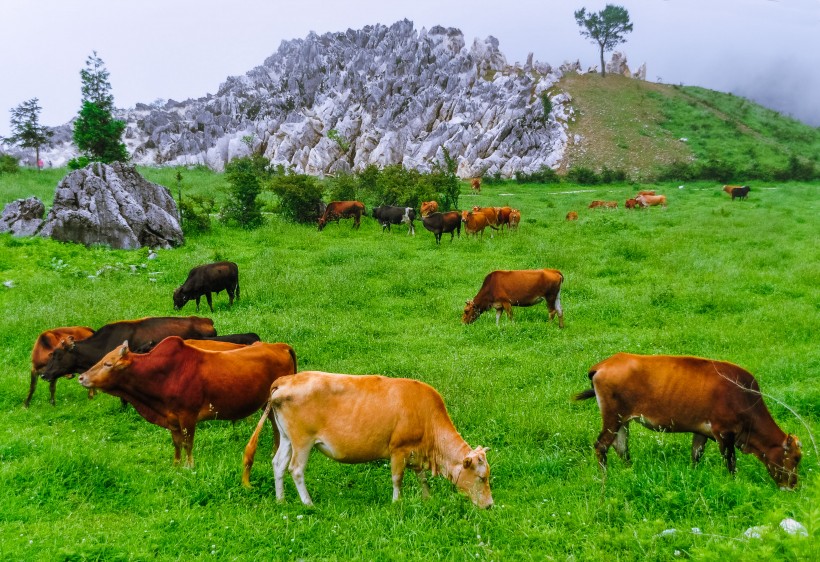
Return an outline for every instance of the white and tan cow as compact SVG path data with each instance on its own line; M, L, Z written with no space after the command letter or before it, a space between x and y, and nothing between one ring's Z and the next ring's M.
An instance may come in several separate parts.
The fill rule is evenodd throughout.
M445 476L478 507L489 508L493 503L489 482L490 471L484 447L471 448L455 429L439 393L429 385L415 380L374 375L358 376L311 371L279 378L272 386L270 401L245 450L243 484L249 486L249 476L257 446L259 433L271 410L279 433L279 445L273 460L277 501L284 500L284 473L289 468L302 502L312 506L312 500L304 483L304 473L311 450L315 447L328 457L343 463L358 463L390 458L394 501L399 500L405 468L413 469L420 480L423 498L430 496L425 471Z

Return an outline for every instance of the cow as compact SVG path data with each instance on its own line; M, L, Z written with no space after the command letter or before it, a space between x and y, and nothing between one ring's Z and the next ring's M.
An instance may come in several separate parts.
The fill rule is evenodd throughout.
M211 319L193 316L188 317L149 317L141 319L116 322L105 325L94 334L86 339L77 342L71 337L65 339L58 348L53 351L52 356L40 375L43 379L50 382L61 376L87 370L124 341L128 340L134 348L138 349L152 342L162 341L165 337L175 335L184 338L197 338L217 335Z
M566 217L565 217L567 221L573 221L578 220L579 217L577 212L575 211L571 211L567 213Z
M478 178L472 178L471 181L471 189L477 193L480 194L481 190L481 179L477 177Z
M507 225L509 231L510 227L510 215L513 209L507 205L503 207L497 207L495 208L497 220L497 225L501 231L504 225Z
M698 463L708 438L716 441L731 473L735 472L735 448L754 455L763 462L771 476L781 488L793 489L797 483L796 470L802 456L800 440L794 435L787 435L777 426L764 403L757 381L749 372L732 363L690 356L644 355L618 353L592 367L588 374L594 388L574 395L576 401L596 397L601 412L603 428L595 444L597 458L602 471L606 470L608 448L614 443L616 452L628 463L628 424L633 419L655 431L693 433L692 463Z
M638 202L635 198L630 198L625 201L625 208L628 209L632 209L641 208L640 204Z
M422 223L425 229L433 233L437 244L439 244L443 233L451 233L451 242L453 241L456 231L460 239L461 223L461 213L457 211L444 212L446 213L434 212L422 218Z
M557 313L559 328L564 328L563 311L560 301L560 290L564 278L561 272L555 269L538 269L536 270L497 270L490 273L485 277L481 288L473 299L466 301L462 319L463 324L472 324L483 312L492 308L496 309L496 324L498 325L503 309L507 313L509 321L513 321L512 306L531 306L543 300L547 303L550 322Z
M72 337L76 342L85 339L96 333L92 328L78 326L76 327L60 327L42 332L38 337L33 347L31 357L32 366L30 374L30 385L29 392L24 402L24 407L28 408L36 387L39 376L47 364L53 352L65 338ZM55 405L56 378L49 383L50 399L51 405ZM93 393L89 393L89 398L93 397ZM67 373L68 377L74 373Z
M238 301L240 297L239 277L237 263L226 261L196 266L191 269L185 282L173 292L174 309L179 310L189 301L194 299L196 303L196 311L199 312L200 298L204 295L212 313L213 311L211 292L218 294L223 290L227 292L229 299L229 306L233 305L234 295Z
M323 215L319 218L318 225L318 230L322 231L328 222L334 221L338 224L341 219L353 218L353 224L352 228L359 229L361 216L365 213L365 205L358 201L332 201L327 205Z
M656 195L656 191L654 190L641 190L637 193L636 197L639 195L647 195L652 196Z
M594 208L617 208L617 201L611 201L595 200L590 203L591 204L587 207L591 209Z
M399 224L403 223L408 224L408 235L415 235L414 221L416 216L415 211L412 207L402 207L386 205L374 208L372 214L375 219L381 224L383 233L386 228L389 232L392 224Z
M201 336L194 339L185 339L186 343L195 342L205 342L226 343L226 344L244 346L250 345L261 340L257 333L240 333L238 334L229 334L218 336ZM137 353L146 353L152 350L160 341L151 341L137 348L131 350ZM217 346L212 348L201 345L196 346L205 349L219 350L224 348ZM230 347L226 347L223 349L230 349Z
M748 194L752 189L748 186L741 187L737 187L732 189L731 193L732 201L733 201L737 198L744 200L746 199Z
M304 505L313 505L304 481L304 472L313 446L329 458L345 463L359 463L382 459L390 459L394 502L400 499L403 476L407 466L415 472L420 482L423 498L429 497L426 470L446 477L479 508L490 508L493 504L490 486L490 469L486 456L487 449L480 446L472 449L455 429L440 395L434 388L417 380L370 375L358 376L309 371L279 378L273 383L269 403L245 450L243 483L249 487L249 476L257 446L258 435L270 410L281 438L273 460L276 496L278 501L284 501L284 473L288 468Z
M729 195L731 195L733 189L741 187L745 187L744 186L736 185L724 185L722 189L723 191Z
M520 211L516 209L511 209L509 217L509 230L518 230L521 214L520 216Z
M296 354L289 345L282 343L273 344L258 342L252 345L226 351L207 351L185 343L181 337L171 336L160 342L151 352L144 354L130 352L128 340L108 353L93 366L79 376L79 382L87 388L95 388L131 403L140 415L149 422L170 430L174 445L174 464L180 464L182 450L186 455L186 466L194 467L192 452L196 426L199 421L216 419L233 421L245 418L264 407L270 395L271 384L279 377L296 373ZM218 341L219 346L236 345Z
M462 211L461 219L464 224L466 234L476 236L480 233L483 240L483 232L487 226L495 230L499 228L491 224L487 216L482 211Z
M473 206L472 211L474 213L483 213L486 217L489 225L498 226L498 207L485 207Z
M654 196L650 195L639 195L634 199L643 207L656 206L660 205L666 209L667 203L665 195L658 195Z
M438 212L439 206L438 201L432 200L434 201L423 202L421 203L420 212L421 216L425 217L432 213Z

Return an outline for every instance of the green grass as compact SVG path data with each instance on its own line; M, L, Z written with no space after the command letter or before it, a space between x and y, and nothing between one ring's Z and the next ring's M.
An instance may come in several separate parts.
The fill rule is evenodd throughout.
M793 493L780 492L757 459L739 453L737 477L730 478L713 443L698 468L689 467L689 436L632 429L630 468L613 454L604 486L591 449L602 422L594 402L572 403L569 396L588 387L587 368L617 351L698 355L735 362L755 374L764 392L796 410L815 435L820 427L820 294L816 288L820 273L820 199L816 185L756 186L747 202L733 201L714 184L650 186L669 196L668 210L587 210L590 199L626 199L634 186L553 187L507 184L486 186L479 197L464 193L461 206L509 204L522 210L520 233L434 244L433 235L421 229L411 238L401 226L386 234L369 218L357 233L347 220L323 230L287 223L269 215L264 228L250 232L220 226L148 261L147 250L125 252L0 235L0 281L13 280L12 289L0 286L0 413L0 557L4 560L212 560L483 559L670 560L687 557L711 560L805 560L816 551L820 520L819 465L806 427L774 399L766 402L782 429L799 434L805 444L800 487ZM215 298L214 322L220 333L255 331L267 341L284 341L296 348L300 368L413 377L439 389L457 428L471 445L489 446L496 508L480 512L441 478L432 479L433 498L423 502L415 477L408 474L403 501L392 505L389 464L340 465L314 453L305 478L317 507L303 508L290 479L286 481L286 503L275 503L270 465L271 434L264 431L249 492L240 486L242 452L258 417L236 423L208 422L199 426L194 450L195 470L173 468L170 432L148 423L107 394L90 401L75 380L58 382L56 408L47 404L47 385L40 383L29 410L24 409L31 346L39 331L62 325L91 325L150 315L173 315L171 293L195 264L226 258L239 263L243 298L229 309L224 293ZM492 313L465 327L459 320L465 300L474 296L489 270L555 267L564 273L565 330L548 323L545 306L515 309L516 323L496 326ZM49 202L54 183L15 188L2 176L0 192L9 201L29 189ZM215 190L222 176L182 170L192 192ZM776 527L787 516L807 526L809 538L789 537ZM745 529L767 524L762 540L743 539ZM174 176L174 171L148 170L149 179ZM568 210L578 210L580 221L563 221ZM180 313L195 314L192 302Z

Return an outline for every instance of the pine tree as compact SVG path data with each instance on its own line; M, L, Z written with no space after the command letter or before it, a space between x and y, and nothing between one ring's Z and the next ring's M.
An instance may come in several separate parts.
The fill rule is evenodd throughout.
M15 108L11 109L11 117L10 122L12 135L5 140L12 144L16 144L24 148L34 148L36 155L36 166L40 170L40 147L48 144L53 132L46 127L39 124L39 116L41 109L38 98L35 97L22 103Z

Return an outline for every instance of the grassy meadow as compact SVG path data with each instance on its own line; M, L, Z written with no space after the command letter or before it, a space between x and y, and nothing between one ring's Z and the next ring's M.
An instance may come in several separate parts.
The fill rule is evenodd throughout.
M459 205L510 205L522 210L520 232L436 242L418 221L415 238L402 225L387 234L369 217L356 232L346 220L320 231L267 215L265 226L251 232L220 226L148 261L148 250L121 251L0 235L0 282L13 281L11 289L0 284L0 559L5 560L559 560L810 560L820 551L820 469L812 437L820 432L820 192L815 184L755 185L747 201L733 201L714 184L644 186L668 195L669 209L624 210L623 201L638 189L633 185L587 187L504 184L483 187L481 195L463 194ZM21 405L28 389L31 346L41 330L64 325L98 326L122 319L195 313L194 303L175 313L170 295L195 265L224 258L239 264L242 298L229 309L224 292L214 298L215 313L201 307L220 333L255 331L266 341L285 341L296 349L300 369L418 378L438 388L458 429L470 444L488 446L495 508L479 511L444 478L431 479L432 499L423 502L415 475L407 473L403 500L393 505L388 461L343 466L313 452L305 480L316 506L304 508L288 475L284 505L274 501L270 428L263 432L249 491L240 486L242 451L259 417L232 423L213 421L199 425L194 446L195 469L173 467L171 435L106 394L89 401L76 379L57 382L57 406L48 405L47 383L40 382L28 411ZM696 355L738 363L756 376L777 424L801 437L805 451L795 492L781 492L756 457L738 453L736 477L729 476L715 443L710 443L698 468L690 467L690 434L658 434L633 426L629 467L612 452L604 483L591 447L602 425L595 401L571 402L571 395L588 387L588 367L618 351ZM516 309L514 324L489 312L467 327L460 322L464 301L474 296L491 269L559 268L566 277L561 296L567 328L548 323L545 305ZM0 176L1 203L36 194L48 204L61 171ZM203 170L184 171L183 192L220 194L223 177ZM173 169L141 171L176 192ZM777 526L791 517L807 528L809 537L791 536ZM592 199L619 200L618 210L586 209ZM759 527L760 539L743 536L750 527ZM579 221L563 220L569 210L579 211Z

